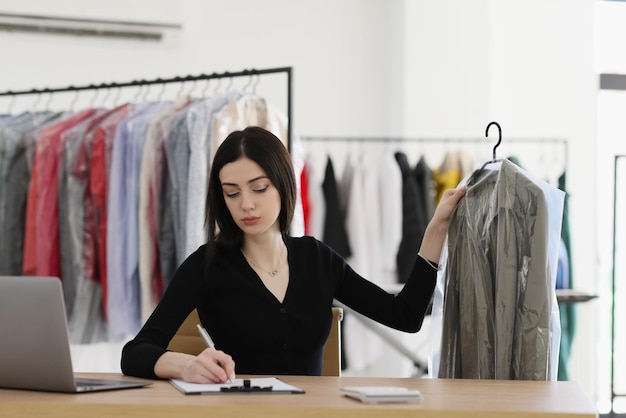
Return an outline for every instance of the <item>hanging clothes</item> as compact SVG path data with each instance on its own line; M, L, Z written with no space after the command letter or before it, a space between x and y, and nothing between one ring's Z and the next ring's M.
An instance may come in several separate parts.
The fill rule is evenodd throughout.
M188 118L191 113L190 109L197 101L191 103L187 109L175 115L170 122L169 131L163 142L163 152L164 156L163 165L165 173L162 184L161 199L164 203L161 208L161 213L159 217L158 234L158 240L159 256L164 279L167 286L177 267L183 260L184 246L185 242L184 215L186 211L187 187L187 170L189 166L189 141Z
M399 283L398 276L398 268L397 257L402 239L403 218L402 183L402 171L394 156L395 151L388 149L383 152L379 161L379 184L380 228L381 239L379 247L381 254L381 258L383 273L382 283L387 286Z
M78 217L74 203L81 204L84 200L84 195L80 196L78 201L72 199L72 192L69 179L72 174L72 163L68 161L69 150L81 141L87 131L91 129L107 113L105 109L95 109L93 115L62 134L63 147L59 150L60 154L59 167L59 210L58 223L60 239L61 267L61 275L63 283L64 298L68 316L72 316L79 279L78 274L82 275L82 270L75 268L82 265L82 234L80 240L80 253L74 253L78 247L75 237L73 227L80 222L82 232L82 216Z
M345 258L351 256L351 250L345 226L345 214L340 205L339 187L338 186L331 157L327 157L327 161L324 179L322 184L324 196L326 204L326 216L324 224L323 238L323 242L330 246L337 252Z
M89 145L100 122L105 119L110 111L103 109L95 109L92 116L63 134L64 147L61 153L59 201L59 229L61 237L62 280L64 294L68 311L68 323L71 343L87 344L106 340L106 329L102 306L102 287L93 274L87 275L86 262L93 263L93 259L86 260L85 248L89 245L86 241L91 237L87 231L94 231L95 225L86 220L87 206L91 204L88 184L89 178ZM96 270L88 269L92 274Z
M88 186L93 206L94 221L92 234L95 238L91 243L95 245L93 249L97 280L101 284L102 296L102 305L104 320L108 322L108 311L107 307L108 289L106 243L107 219L108 183L113 142L116 130L120 122L131 113L131 104L124 104L116 108L112 109L98 125L94 133L93 148L91 159L91 168Z
M555 292L556 273L563 206L563 192L534 178L510 161L504 160L482 169L476 170L467 180L468 191L451 216L446 251L440 276L444 290L443 297L435 298L435 304L442 303L436 309L442 309L442 323L439 367L437 373L439 377L456 378L543 380L556 380L560 325Z
M419 224L419 220L426 218L422 211L423 207L419 201L420 194L417 183L409 164L406 154L402 152L396 152L395 157L402 173L402 238L397 255L398 277L399 283L405 283L411 271L416 256L419 250L423 236L423 226Z
M575 304L564 304L559 307L562 328L561 337L561 342L559 354L559 361L558 380L569 380L569 370L568 365L576 327L576 308ZM563 277L562 282L563 284L562 288L571 289L574 287L572 270L571 265L571 245L569 221L569 204L568 206L569 195L566 188L566 172L563 172L558 179L558 188L565 192L563 215L563 220L561 232L562 244L562 259L560 265L560 273Z
M375 172L365 156L352 154L346 162L341 182L341 195L345 197L343 201L344 207L346 231L351 251L351 255L346 260L357 273L380 286L382 278L382 266L378 244L380 240L380 231L377 225L370 220L380 219L380 212L376 196L378 196L378 183ZM345 313L343 321L344 336L346 343L346 353L351 369L355 371L361 371L371 364L380 354L382 349L382 341L350 313Z
M198 225L204 225L205 205L211 157L214 153L211 134L216 123L216 115L230 100L235 100L241 96L240 92L234 91L223 95L218 95L202 100L196 105L189 108L190 139L189 144L189 165L187 177L187 186L188 190L186 204L184 258L192 253L201 245L206 242L207 238L204 228L199 228Z
M461 180L474 170L475 166L471 156L461 151L455 151L453 152L447 152L440 166L434 169L432 173L436 191L435 203L439 202L445 190L455 188Z
M420 224L423 225L422 229L425 230L426 225L429 223L434 213L435 205L434 206L436 192L434 187L433 172L426 161L424 155L422 155L414 169L414 173L420 194L418 201L422 208L420 212L423 213L424 218L420 220Z
M0 115L0 241L0 274L16 275L27 274L58 276L62 279L71 343L86 344L107 340L119 341L136 333L167 285L171 274L184 259L206 241L204 222L206 191L210 159L226 133L252 125L262 126L275 134L288 145L288 118L264 99L253 94L233 91L200 99L185 98L178 106L169 101L139 104L127 103L111 109L95 108L65 112L28 112L18 115ZM300 202L294 218L302 218ZM231 77L244 74L224 74Z
M22 271L24 244L24 234L26 209L30 176L29 152L27 145L26 137L39 130L41 126L59 118L61 114L54 112L26 112L19 115L4 117L0 129L0 237L0 275L20 275Z
M118 341L136 334L143 323L141 315L141 289L139 277L139 232L138 223L139 201L139 176L146 132L151 121L155 119L173 105L170 101L143 104L119 124L114 141L112 154L107 226L107 269L111 279L108 291L107 308L109 313L108 330L109 340Z
M22 271L24 275L31 275L61 277L60 248L60 240L58 226L58 172L59 156L58 149L62 149L61 134L92 115L95 110L89 109L72 114L56 123L50 125L42 129L37 135L27 203L24 248L24 255Z
M146 132L140 169L139 186L139 273L140 278L142 319L145 322L156 306L165 288L165 284L158 251L158 224L161 207L160 195L162 183L163 169L163 153L162 144L165 138L169 122L177 112L184 110L191 103L187 97L179 100L172 106L150 123Z
M307 161L304 161L304 165L299 177L300 183L300 193L302 205L303 218L304 224L304 235L310 235L310 224L311 210L310 193L309 186L310 178L309 180L310 169L307 164Z
M316 165L314 157L309 154L304 157L303 170L303 174L301 178L301 191L303 202L303 208L305 235L313 236L321 241L323 238L324 220L326 215L326 205L322 188L321 179L321 175L316 170ZM305 205L304 200L309 202ZM305 215L305 207L307 208Z

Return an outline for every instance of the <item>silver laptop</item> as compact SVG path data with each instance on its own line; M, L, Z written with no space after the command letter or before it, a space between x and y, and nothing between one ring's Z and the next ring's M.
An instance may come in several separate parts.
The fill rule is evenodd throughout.
M6 388L61 392L85 392L144 387L152 382L76 378L73 372L65 307L60 279L52 277L10 276L0 276L0 388Z

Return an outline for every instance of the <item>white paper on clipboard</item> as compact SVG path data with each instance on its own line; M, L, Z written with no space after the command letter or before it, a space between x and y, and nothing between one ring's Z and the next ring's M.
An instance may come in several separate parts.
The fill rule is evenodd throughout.
M185 394L234 394L232 393L245 394L250 393L261 394L265 393L270 394L274 393L293 394L304 393L304 390L286 383L281 380L274 377L265 378L235 379L232 383L216 384L203 384L191 383L176 379L169 380L171 384L180 391ZM271 390L265 391L248 391L225 392L221 388L231 388L235 386L244 386L244 380L249 380L252 387L266 388L271 386Z

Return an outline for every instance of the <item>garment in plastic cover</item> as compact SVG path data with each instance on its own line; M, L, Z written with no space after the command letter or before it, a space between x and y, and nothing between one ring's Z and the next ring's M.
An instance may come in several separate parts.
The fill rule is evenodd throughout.
M451 216L446 243L441 257L432 311L432 351L428 361L430 377L521 380L557 380L559 343L561 330L555 288L564 200L564 192L533 176L507 159L488 164L465 178L459 185L467 185L467 192Z

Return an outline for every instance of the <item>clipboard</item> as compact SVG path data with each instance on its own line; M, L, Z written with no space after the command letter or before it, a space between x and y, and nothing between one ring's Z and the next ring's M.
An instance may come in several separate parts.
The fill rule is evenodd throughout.
M190 383L176 379L169 380L171 384L182 393L188 395L214 395L237 394L303 394L305 391L295 386L287 384L281 380L274 377L267 378L235 379L232 383L216 384L204 384Z

